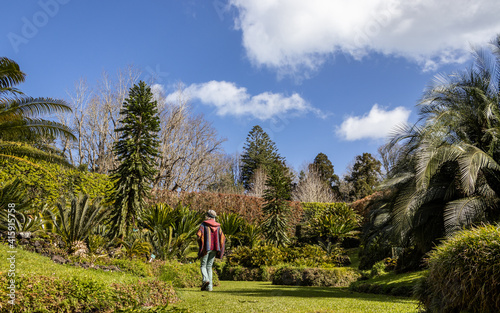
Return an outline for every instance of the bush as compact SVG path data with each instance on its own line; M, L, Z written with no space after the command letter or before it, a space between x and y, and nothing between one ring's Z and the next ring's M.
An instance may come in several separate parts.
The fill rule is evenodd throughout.
M344 287L348 286L359 278L359 274L352 268L311 268L289 267L283 267L276 270L276 271L272 276L272 283L275 285L294 285L307 286Z
M227 257L229 265L240 266L251 268L258 268L264 266L276 266L285 263L297 266L318 267L331 267L336 266L345 262L340 249L333 251L330 256L318 246L306 245L291 247L283 247L279 248L270 245L256 246L252 248L246 247L238 247L233 250L232 254Z
M0 309L10 309L13 313L24 312L114 312L119 309L140 306L163 306L177 301L174 289L170 284L157 280L139 281L133 284L113 284L109 286L90 278L79 278L75 277L66 279L37 275L16 277L16 301L14 306L8 305L8 295L4 292L0 293ZM3 286L7 286L8 279L6 275L0 275L0 282Z
M111 187L111 182L107 175L80 171L76 169L72 169L66 168L60 165L43 161L34 162L46 171L24 162L7 161L3 160L0 163L1 172L0 170L0 187L14 179L18 178L30 201L36 209L46 203L49 207L55 204L61 195L69 196L73 195L76 196L80 193L89 195L91 199L98 198L106 198L106 192Z
M218 275L221 280L242 281L272 281L272 276L276 270L276 267L268 266L264 266L257 268L250 268L244 267L237 265L233 266L228 263L222 262L217 264L216 268Z
M202 279L200 270L200 266L199 262L185 264L175 261L168 261L163 264L160 268L160 279L163 281L172 282L174 287L182 288L186 288L197 287L201 286ZM218 287L219 283L219 279L215 270L215 265L214 263L213 274L213 285Z
M315 237L319 237L330 240L334 243L341 243L346 238L356 237L357 233L355 230L359 227L359 223L361 218L358 214L345 203L303 203L304 213L306 225L309 229L309 236Z
M269 245L265 245L263 246L256 246L252 248L246 247L238 247L233 250L232 254L227 257L229 264L234 265L239 265L244 267L253 268L257 268L263 266L274 266L279 264L283 262L284 258L283 254L281 250L273 246Z
M444 242L430 253L428 261L429 271L425 278L416 285L415 294L423 306L430 312L458 312L462 311L487 313L500 312L500 226L487 225L458 233Z

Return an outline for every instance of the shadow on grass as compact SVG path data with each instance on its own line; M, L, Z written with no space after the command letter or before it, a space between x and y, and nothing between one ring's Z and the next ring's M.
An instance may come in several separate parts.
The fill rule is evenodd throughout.
M412 299L406 298L402 298L390 296L352 292L346 288L334 287L319 287L297 286L270 285L270 283L262 282L256 286L254 285L248 288L237 287L232 290L215 288L213 292L221 294L227 294L228 296L253 297L287 297L310 298L338 298L358 300L372 301L392 303L406 303ZM191 290L194 292L201 292L197 290Z

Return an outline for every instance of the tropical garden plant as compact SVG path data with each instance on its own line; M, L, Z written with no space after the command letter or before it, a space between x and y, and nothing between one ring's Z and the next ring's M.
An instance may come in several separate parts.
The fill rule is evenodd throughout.
M21 71L19 65L12 60L1 56L0 61L0 159L15 160L35 164L29 159L44 160L69 165L62 152L39 139L54 139L58 137L71 139L75 138L70 128L63 124L39 117L48 114L52 114L60 112L71 112L71 108L62 100L41 97L35 98L27 96L14 86L25 81L25 73Z
M465 71L437 76L433 85L428 88L418 106L420 110L420 122L410 127L402 127L389 144L389 150L393 149L397 157L381 188L393 191L386 202L390 207L393 239L402 247L415 247L422 253L429 251L441 238L451 235L461 229L482 222L490 222L498 220L500 215L500 145L500 71L500 36L492 42L489 50L475 49L473 53L474 59L473 65Z
M58 213L53 220L56 233L60 235L67 245L69 253L73 253L78 249L88 250L85 242L91 233L91 231L105 220L108 216L108 212L104 206L102 206L99 199L90 200L89 195L81 195L70 200L69 208L66 198L61 198L59 203L57 205Z

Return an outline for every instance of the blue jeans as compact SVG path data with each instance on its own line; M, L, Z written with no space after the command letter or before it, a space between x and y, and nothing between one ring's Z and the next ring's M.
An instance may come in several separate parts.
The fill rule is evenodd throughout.
M208 291L212 291L213 286L212 277L212 267L215 259L216 253L216 251L208 251L206 255L201 258L200 266L202 277L202 281L204 282L208 281L209 285L207 289Z

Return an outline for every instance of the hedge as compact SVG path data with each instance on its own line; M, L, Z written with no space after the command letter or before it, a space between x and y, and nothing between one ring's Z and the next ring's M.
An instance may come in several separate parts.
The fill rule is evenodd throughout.
M264 198L242 195L205 192L180 192L180 193L162 190L157 190L152 195L152 202L157 203L165 203L174 207L180 202L184 205L189 205L191 209L200 212L205 212L213 208L218 214L223 213L235 213L241 216L248 222L253 224L262 222L264 218L262 207L265 202ZM291 209L290 229L293 229L303 216L303 210L300 202L294 201L289 202Z
M112 183L107 175L81 171L64 167L60 165L41 161L36 161L37 167L25 162L11 161L0 160L0 187L17 178L22 182L26 195L34 207L38 207L44 204L52 205L57 201L60 196L72 194L77 195L80 193L87 194L92 198L100 197L104 198Z
M347 267L329 268L313 268L291 267L283 267L276 270L272 276L272 284L277 285L315 286L334 287L347 287L361 276L356 270Z
M21 276L16 276L15 287L15 305L9 304L9 290L4 290L9 287L7 275L3 274L0 277L0 283L3 287L0 296L0 308L1 312L8 310L13 313L28 312L70 312L74 313L85 312L113 312L117 310L138 307L146 307L163 306L179 301L171 284L157 280L149 280L139 281L133 284L122 284L114 283L109 286L90 278L82 278L74 277L63 279L56 277L39 275Z

